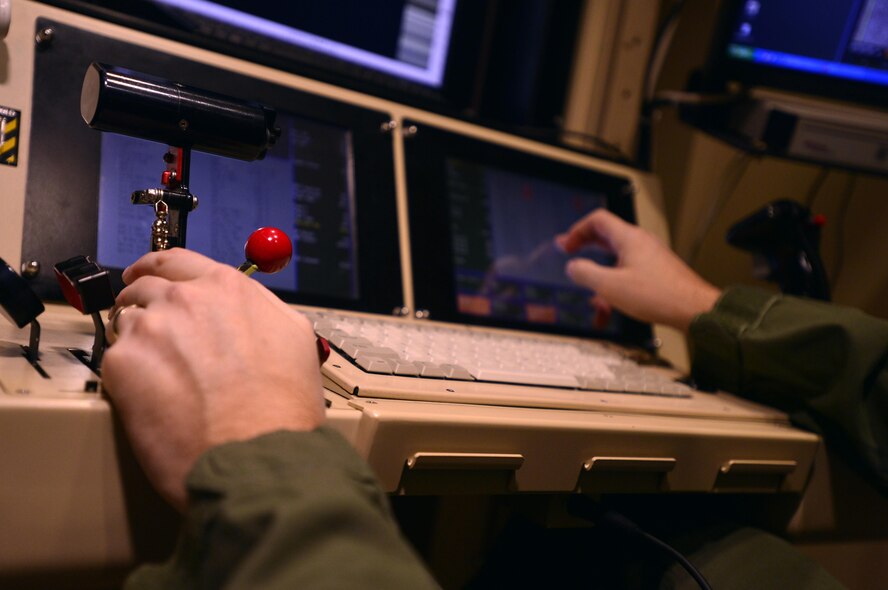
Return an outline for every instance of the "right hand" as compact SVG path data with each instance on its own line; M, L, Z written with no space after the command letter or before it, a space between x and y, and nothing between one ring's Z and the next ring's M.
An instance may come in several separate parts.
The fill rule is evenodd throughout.
M574 282L593 291L610 306L640 321L663 324L686 331L694 317L711 309L720 295L720 290L706 281L692 270L670 249L653 235L603 209L597 209L578 221L566 232L556 237L556 244L570 255L589 243L607 248L617 256L616 267L606 267L587 259L575 258L567 263L565 271Z
M116 306L128 310L115 320L116 339L103 358L103 383L127 431L136 455L150 480L164 497L181 510L186 504L185 478L200 454L214 446L231 441L244 440L282 429L308 432L323 423L325 414L315 337L309 321L258 283L231 268L196 253L178 248L145 255L124 271L123 278L128 285L117 297Z

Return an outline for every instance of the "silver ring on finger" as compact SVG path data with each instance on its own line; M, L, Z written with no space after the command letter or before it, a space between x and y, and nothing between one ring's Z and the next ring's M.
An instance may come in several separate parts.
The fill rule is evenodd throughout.
M132 304L121 307L115 308L110 315L106 329L106 340L109 345L113 344L119 335L117 324L119 318L125 314L128 311L135 308L142 308L142 306L137 304Z

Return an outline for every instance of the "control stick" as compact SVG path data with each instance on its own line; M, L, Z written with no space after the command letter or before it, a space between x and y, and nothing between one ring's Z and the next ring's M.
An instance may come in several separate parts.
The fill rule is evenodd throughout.
M273 227L265 227L255 230L249 237L244 248L246 261L237 268L247 276L249 276L258 270L264 273L273 274L283 270L289 262L292 256L292 244L288 236L280 229Z
M115 295L110 283L110 276L108 271L86 256L77 256L54 265L55 274L66 300L81 313L91 315L94 323L95 336L91 354L87 357L85 351L70 349L71 353L88 366L98 375L106 343L105 327L100 315L101 311L113 307L115 300Z
M258 271L268 274L280 272L287 266L292 257L292 243L288 236L280 229L273 227L265 227L255 230L249 237L244 247L246 260L237 269L248 276ZM318 335L316 342L320 365L324 363L330 355L330 346L326 339Z
M14 271L4 260L0 259L0 312L20 329L30 323L30 334L29 345L22 347L29 362L33 365L37 362L39 355L39 347L41 328L37 318L46 308L25 280Z

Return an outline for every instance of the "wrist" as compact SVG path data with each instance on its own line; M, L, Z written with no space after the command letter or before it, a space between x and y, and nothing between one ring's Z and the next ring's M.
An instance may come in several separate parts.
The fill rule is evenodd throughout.
M706 282L703 282L695 287L686 300L685 312L674 327L682 330L683 332L688 333L690 325L697 316L710 311L714 308L722 294L722 290Z

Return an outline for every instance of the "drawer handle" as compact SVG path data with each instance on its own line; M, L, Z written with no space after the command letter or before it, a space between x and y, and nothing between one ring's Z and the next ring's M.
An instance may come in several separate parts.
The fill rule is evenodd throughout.
M524 462L524 456L520 454L463 453L418 452L407 458L407 467L411 470L415 469L492 470L518 470Z
M593 457L584 462L583 466L584 470L591 472L635 472L666 473L672 471L677 463L676 458L664 457Z
M797 461L789 460L729 460L720 467L721 473L728 474L780 474L787 475L795 471L798 465Z

